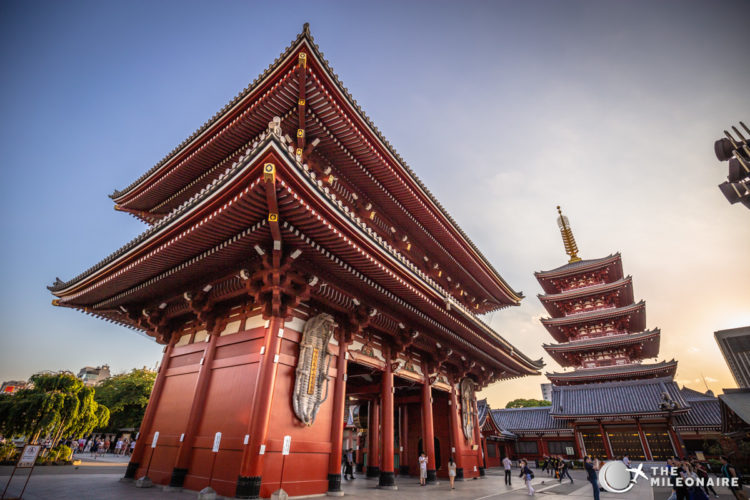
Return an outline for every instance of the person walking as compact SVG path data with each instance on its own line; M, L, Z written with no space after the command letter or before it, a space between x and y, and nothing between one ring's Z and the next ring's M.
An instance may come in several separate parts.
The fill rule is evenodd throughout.
M511 475L512 463L508 456L505 456L502 461L505 473L505 483L507 486L511 486Z
M420 473L420 485L422 486L426 485L427 471L427 465L428 459L425 453L423 451L418 458Z
M448 472L450 485L451 489L455 489L454 482L455 482L456 472L456 464L452 456L449 458L448 467Z
M592 460L591 456L586 456L584 460L584 466L587 473L587 477L588 481L592 484L593 494L593 500L600 500L600 494L597 474L597 470L593 461Z
M703 482L703 489L707 497L709 494L709 490L714 497L718 499L718 495L712 485L708 483L709 477L709 473L705 466L700 462L696 460L694 463L694 467L697 475Z
M559 477L559 482L560 484L566 475L570 481L573 485L573 480L569 472L569 463L561 457L559 461L560 463L559 470L560 468Z
M344 480L354 480L353 471L353 452L352 448L349 448L346 453L345 458Z
M747 500L748 497L742 488L742 483L741 478L737 472L736 468L729 462L727 457L723 455L719 457L722 464L721 471L722 476L729 479L730 483L729 489L737 500ZM731 482L736 479L737 486L734 486Z
M519 462L519 466L521 469L520 477L524 478L525 483L528 489L528 495L533 496L535 492L532 486L532 480L534 475L528 466L528 462L524 459Z

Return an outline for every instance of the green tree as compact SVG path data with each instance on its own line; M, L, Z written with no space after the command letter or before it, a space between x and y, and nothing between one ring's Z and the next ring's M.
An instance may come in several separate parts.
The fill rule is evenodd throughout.
M70 373L42 373L31 376L30 386L11 395L6 395L0 398L0 433L6 436L24 435L33 443L41 437L50 437L54 443L65 437L79 437L89 433L98 427L106 426L109 419L109 410L95 401L93 388L84 386L83 382Z
M511 401L507 403L505 408L517 408L538 407L551 406L551 402L546 400L528 399L524 399L520 398Z
M109 423L110 429L114 430L126 428L138 428L143 418L156 377L156 372L145 369L135 369L128 373L117 375L105 380L97 386L95 398L97 402L104 405L110 409L111 416Z

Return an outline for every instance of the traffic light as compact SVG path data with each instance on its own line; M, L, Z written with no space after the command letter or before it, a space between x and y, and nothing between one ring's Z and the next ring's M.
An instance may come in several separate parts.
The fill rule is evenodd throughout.
M714 149L718 161L728 161L728 173L727 180L718 186L721 191L731 204L739 202L750 209L750 143L735 126L731 126L736 138L727 131L723 131L726 137L720 139L715 142ZM740 125L750 137L750 129L741 121Z

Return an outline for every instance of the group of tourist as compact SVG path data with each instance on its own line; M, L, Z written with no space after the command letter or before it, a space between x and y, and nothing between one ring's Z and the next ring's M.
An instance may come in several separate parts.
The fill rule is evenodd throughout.
M77 440L72 440L65 443L72 449L73 454L86 453L90 453L95 459L109 453L116 455L130 456L135 448L136 440L120 437L115 441L111 441L109 437L99 438L90 437L88 440L84 438Z
M563 479L567 477L572 485L573 480L569 472L570 462L564 459L562 455L554 455L550 456L544 456L541 466L542 472L547 472L549 476L552 476L562 482Z

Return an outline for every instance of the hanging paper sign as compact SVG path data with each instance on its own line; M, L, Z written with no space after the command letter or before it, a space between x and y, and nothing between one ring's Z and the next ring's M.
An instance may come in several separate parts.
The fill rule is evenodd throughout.
M34 467L35 462L41 450L42 446L40 445L25 445L22 452L21 456L16 466L18 468L29 468Z
M566 447L566 454L569 455L574 455L574 448L572 447ZM700 458L699 459L700 461Z
M156 431L154 434L151 445L152 449L156 447L159 436L159 431Z
M212 452L216 453L217 452L219 451L222 434L221 432L216 432L213 444Z
M289 455L290 451L291 441L291 437L292 436L288 435L284 437L282 455Z

